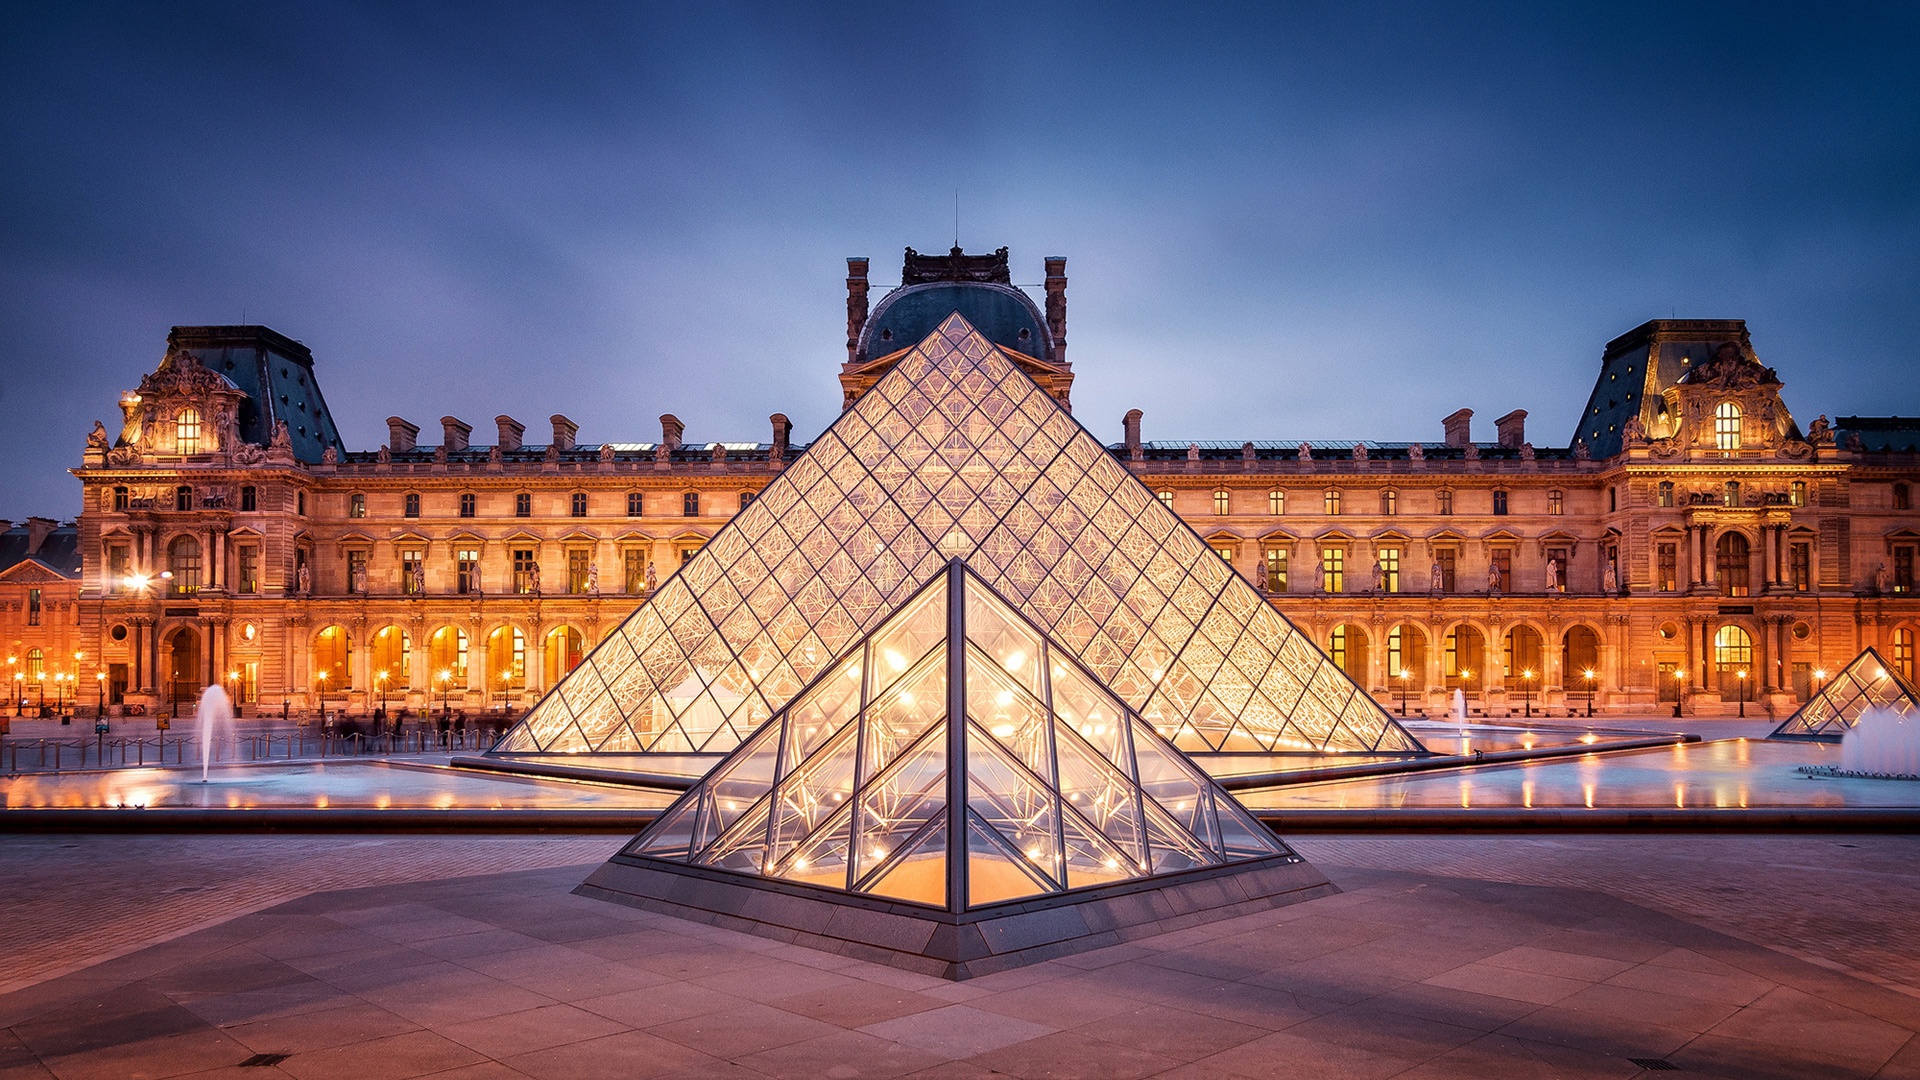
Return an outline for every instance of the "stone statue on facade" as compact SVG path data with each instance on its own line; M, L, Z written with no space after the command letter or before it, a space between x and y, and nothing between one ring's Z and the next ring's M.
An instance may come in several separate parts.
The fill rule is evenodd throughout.
M557 444L549 444L546 449L543 455L543 464L556 465L560 462L560 449Z
M610 465L614 463L615 457L615 453L611 443L602 443L598 452L598 459L600 464L605 465Z
M596 596L600 595L598 561L589 563L587 571L586 584L586 593L591 596Z
M482 574L480 564L476 561L471 566L468 572L468 590L471 595L478 596L483 595Z
M1859 432L1849 432L1846 442L1846 449L1853 452L1861 452L1865 451L1864 440Z
M1549 558L1547 562L1546 569L1548 590L1552 592L1564 592L1564 583L1562 579L1562 568L1560 562L1557 558Z
M1423 462L1425 458L1424 448L1422 444L1416 442L1408 449L1408 460L1415 462Z
M1619 592L1619 583L1617 567L1610 558L1605 564L1603 570L1603 592L1609 596L1617 596Z
M1627 443L1636 443L1646 441L1647 437L1645 426L1638 412L1628 417L1623 427L1622 434L1623 441Z
M1573 444L1572 451L1573 460L1585 462L1591 459L1591 453L1587 445L1584 441L1577 441Z
M1885 561L1880 561L1876 565L1873 575L1873 588L1876 595L1887 595L1891 593L1891 577Z
M91 450L105 451L110 448L109 436L103 422L97 420L87 437L87 447Z
M322 451L321 463L325 465L338 465L340 458L338 449L333 446L328 446Z
M533 562L528 567L526 574L526 592L535 595L541 595L541 570L538 562Z
M1324 554L1322 554L1318 566L1318 588L1321 593L1326 593L1330 591L1330 570Z
M1370 574L1370 581L1371 591L1375 594L1380 594L1384 592L1385 579L1384 570L1380 561L1376 558L1373 562Z
M424 583L424 568L423 561L417 560L412 563L410 571L411 591L416 596L423 596L425 592Z
M376 463L382 465L386 465L391 463L391 452L388 445L382 444L376 453Z
M1502 577L1498 563L1490 562L1487 577L1487 591L1489 596L1496 596L1500 594Z
M290 454L292 450L290 432L287 423L283 420L275 422L270 439L269 448L270 452Z
M1200 452L1197 443L1190 443L1186 453L1186 459L1190 462L1198 462L1200 459Z
M1430 595L1439 597L1444 591L1444 578L1443 569L1440 562L1436 560L1430 564Z
M1826 415L1821 414L1809 426L1806 437L1806 441L1814 445L1829 444L1834 441L1833 428Z
M1356 442L1352 449L1351 454L1352 460L1356 463L1366 463L1369 459L1369 450L1364 442Z
M311 571L307 565L303 564L298 567L296 574L297 591L302 595L308 595L311 591Z
M1266 563L1263 559L1256 567L1255 582L1257 588L1262 592L1269 592L1269 575Z
M1297 459L1302 462L1311 461L1313 458L1312 449L1310 443L1303 441L1299 446L1297 452Z
M645 577L646 590L649 595L653 594L657 588L657 573L655 565L651 560L646 564Z
M1530 462L1535 460L1536 454L1534 447L1530 442L1523 442L1519 449L1519 454L1520 460Z
M1469 442L1464 445L1464 460L1469 461L1478 461L1480 457L1480 453L1477 444Z

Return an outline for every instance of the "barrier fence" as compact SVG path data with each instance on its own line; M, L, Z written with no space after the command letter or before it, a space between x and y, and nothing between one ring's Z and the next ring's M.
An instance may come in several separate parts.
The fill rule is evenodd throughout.
M424 729L377 735L359 733L345 734L303 731L242 733L212 742L212 762L220 764L343 757L385 757L485 750L500 733L491 727L444 731ZM199 764L201 757L198 738L189 734L175 736L162 732L152 735L132 736L0 737L0 772L15 774L90 769Z

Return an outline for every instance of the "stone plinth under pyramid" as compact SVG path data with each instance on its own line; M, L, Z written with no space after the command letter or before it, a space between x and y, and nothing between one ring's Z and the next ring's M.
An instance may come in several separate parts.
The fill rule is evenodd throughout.
M1920 717L1920 697L1909 683L1870 646L1862 652L1771 734L1770 738L1839 742L1868 709L1880 709L1901 717Z
M910 351L495 745L493 755L717 753L733 750L951 558L965 558L975 574L1183 751L1420 751L1420 745L1226 563L1010 358L955 314Z
M955 558L868 635L838 656L794 699L579 889L581 893L951 978L961 978L1319 896L1334 889L1077 660Z

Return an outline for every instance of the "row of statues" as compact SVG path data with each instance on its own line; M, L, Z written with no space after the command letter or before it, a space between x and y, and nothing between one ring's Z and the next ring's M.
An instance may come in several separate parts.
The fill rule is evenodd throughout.
M425 595L425 565L415 560L407 571L407 592L413 595ZM523 572L521 593L541 595L541 570L538 563L533 563ZM368 571L365 563L356 563L350 571L349 591L364 595L368 588ZM483 595L481 568L475 563L465 571L466 595ZM583 592L586 596L600 596L600 575L597 561L588 564ZM311 596L312 576L309 566L303 563L296 570L297 593ZM645 592L650 595L657 590L658 576L655 564L649 560L645 569Z
M1564 568L1559 559L1549 559L1547 563L1547 591L1562 593L1567 591ZM1505 590L1505 571L1500 563L1489 564L1487 579L1488 595L1498 595ZM1429 592L1436 596L1445 594L1445 574L1442 564L1437 560L1431 563L1429 573ZM1334 570L1323 556L1317 568L1317 586L1320 593L1332 592ZM1370 591L1376 594L1386 593L1386 570L1377 558L1373 563L1370 576ZM1617 569L1609 560L1603 567L1603 595L1616 595L1619 589ZM1269 570L1264 561L1256 566L1255 584L1261 592L1272 592Z

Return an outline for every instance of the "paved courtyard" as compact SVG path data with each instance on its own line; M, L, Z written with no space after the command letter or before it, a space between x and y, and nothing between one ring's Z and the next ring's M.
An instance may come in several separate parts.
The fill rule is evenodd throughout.
M1299 847L1346 890L1344 894L957 985L568 895L617 838L11 837L0 840L1 914L30 947L9 943L0 970L22 987L0 997L0 1078L264 1077L893 1077L1628 1077L1656 1058L1693 1074L1732 1077L1920 1077L1920 993L1906 940L1917 895L1916 842L1905 838L1306 838ZM1658 908L1613 896L1597 884L1659 892ZM30 954L57 961L33 977L19 963ZM261 1067L236 1068L255 1055L287 1055Z

